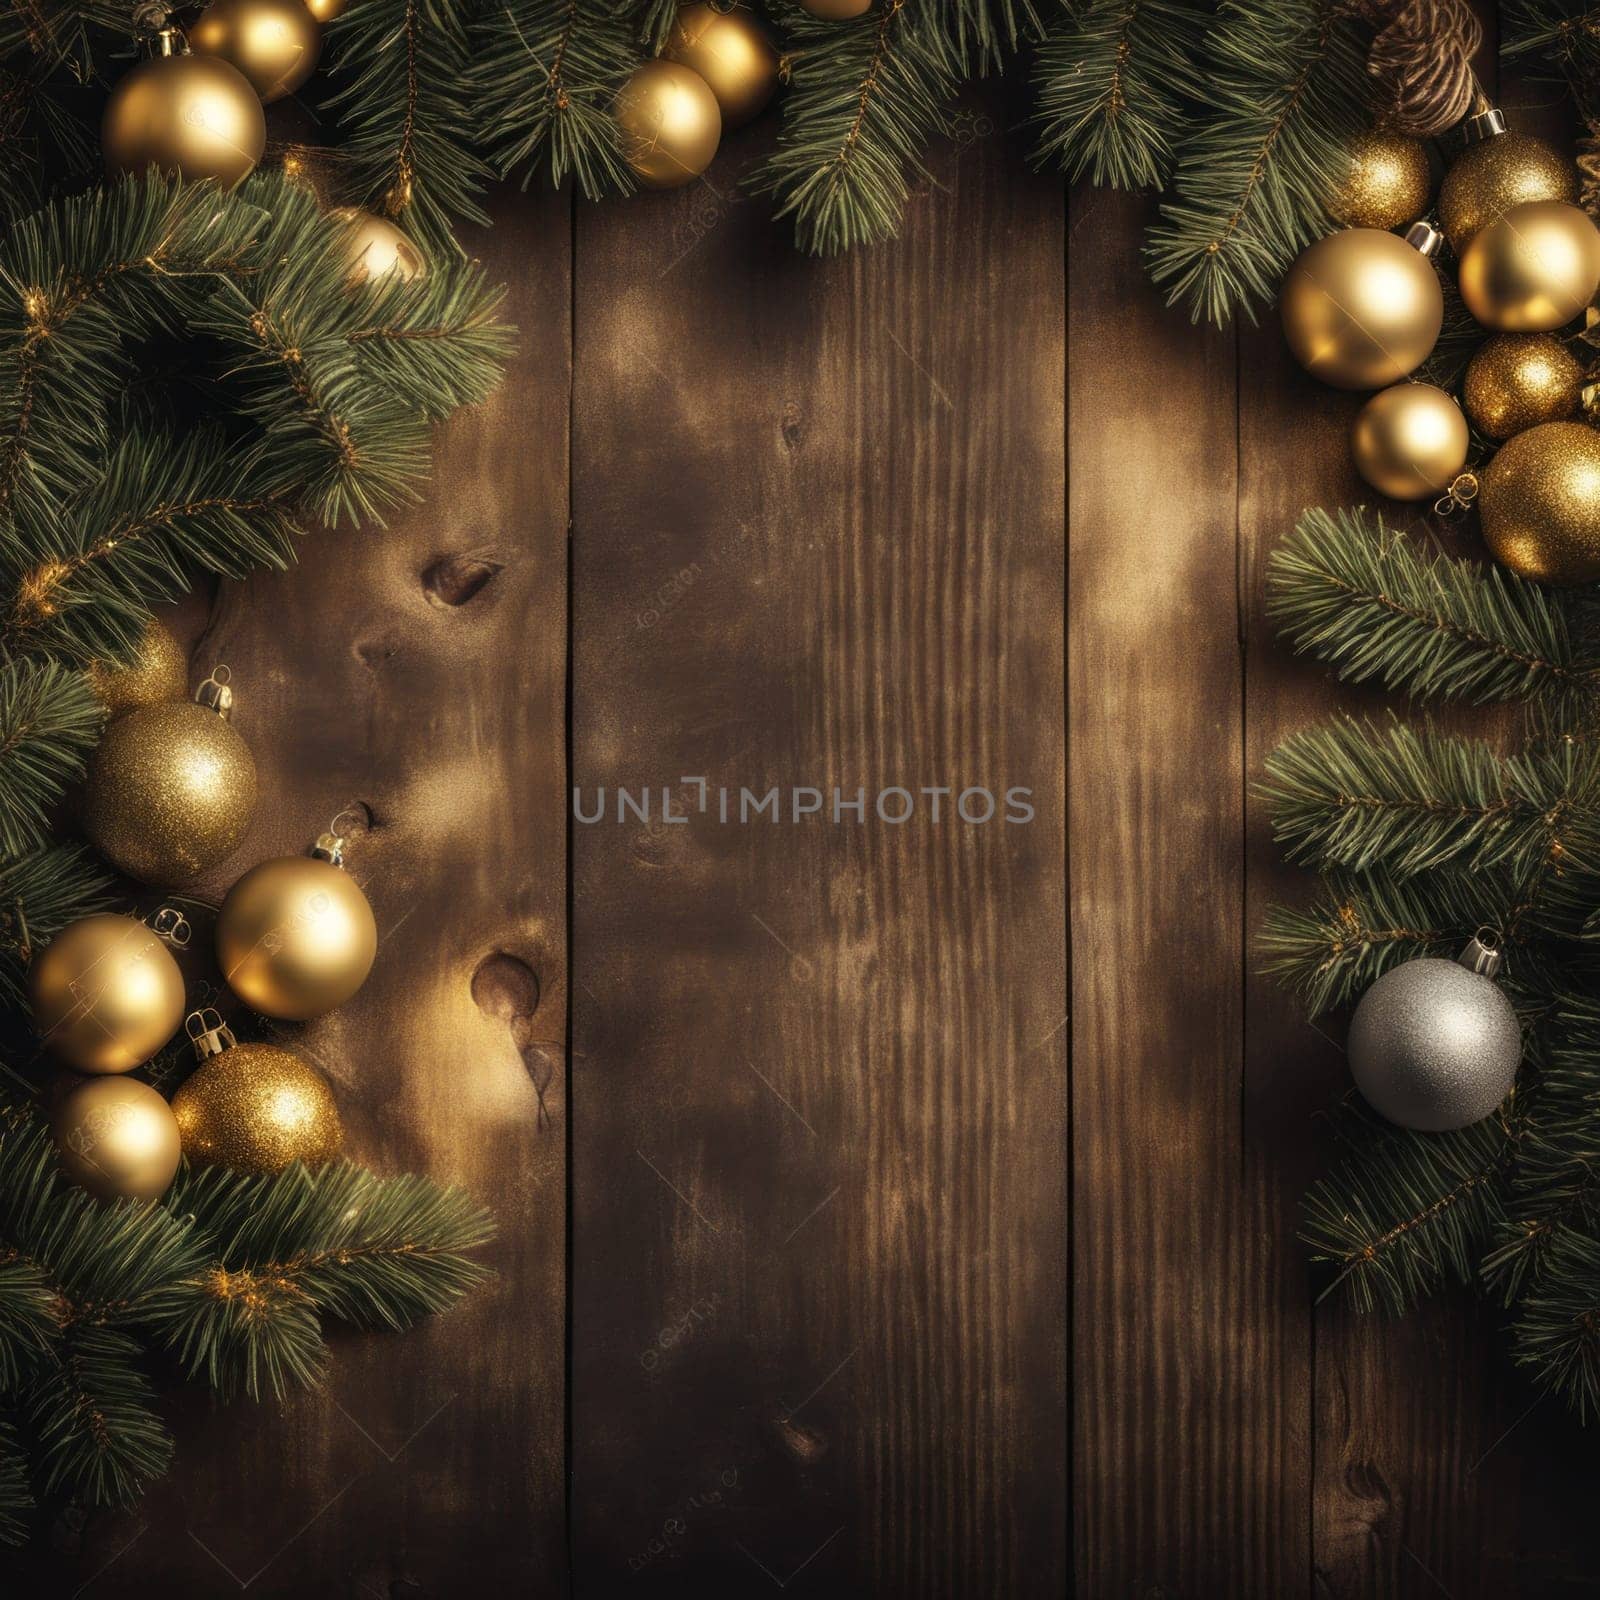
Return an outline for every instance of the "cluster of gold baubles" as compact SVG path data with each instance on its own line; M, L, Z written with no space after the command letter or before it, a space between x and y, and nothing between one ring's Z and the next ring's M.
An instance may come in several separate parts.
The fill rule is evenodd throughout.
M34 960L29 977L35 1025L45 1049L78 1077L56 1097L51 1122L64 1172L101 1198L154 1199L172 1182L180 1156L257 1172L330 1158L342 1139L331 1092L321 1076L290 1051L272 1044L237 1044L219 1019L189 1030L202 1063L169 1106L158 1092L124 1075L148 1061L170 1041L185 1016L185 985L166 938L133 917L97 913L67 926ZM89 766L82 802L86 831L107 857L131 876L163 888L182 888L237 849L253 814L256 780L250 750L229 723L232 693L221 670L207 679L195 701L180 700L186 676L181 648L162 624L153 621L127 663L95 668L90 678L113 715ZM218 912L214 950L223 977L242 1001L264 1016L301 1022L348 1001L364 982L376 956L377 928L366 896L342 867L342 840L328 832L308 854L262 861L237 879Z
M1584 314L1600 288L1600 228L1577 204L1577 170L1541 139L1507 131L1499 112L1489 111L1468 120L1468 147L1447 172L1438 196L1438 228L1421 219L1433 191L1426 149L1414 140L1378 130L1360 136L1352 148L1349 172L1329 208L1348 227L1311 245L1292 267L1281 296L1282 323L1292 352L1309 372L1338 388L1377 391L1355 418L1350 443L1362 477L1383 494L1404 500L1476 498L1485 539L1497 559L1520 575L1556 584L1600 580L1600 431L1579 419L1585 384L1584 366L1556 332ZM1431 355L1443 323L1444 299L1435 257L1446 238L1458 259L1458 287L1468 311L1493 334L1476 352L1465 374L1461 401L1431 384L1408 379ZM1472 439L1468 419L1484 438L1503 442L1481 473L1465 472Z

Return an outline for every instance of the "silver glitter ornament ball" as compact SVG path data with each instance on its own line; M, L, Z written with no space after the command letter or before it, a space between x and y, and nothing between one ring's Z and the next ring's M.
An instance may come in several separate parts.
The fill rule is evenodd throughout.
M1513 1007L1492 978L1499 966L1498 954L1475 937L1458 962L1435 958L1414 959L1388 971L1368 989L1351 1020L1347 1055L1357 1087L1370 1105L1390 1122L1415 1131L1438 1132L1465 1127L1491 1114L1512 1088L1522 1053L1521 1031Z

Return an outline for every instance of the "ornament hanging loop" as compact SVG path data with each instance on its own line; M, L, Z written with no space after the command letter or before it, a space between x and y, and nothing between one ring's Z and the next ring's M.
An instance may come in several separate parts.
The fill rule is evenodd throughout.
M207 1007L190 1013L185 1020L185 1030L193 1046L197 1060L203 1061L233 1047L238 1041L215 1008Z
M1460 514L1469 509L1477 498L1480 486L1477 476L1470 471L1461 473L1451 482L1446 491L1433 505L1434 514L1443 517L1448 517Z
M232 670L225 665L218 665L196 691L195 699L197 703L215 712L225 720L231 717L234 699L230 684Z
M1474 972L1491 979L1498 975L1503 964L1499 935L1494 929L1485 926L1479 928L1468 942L1458 958L1459 963Z
M167 905L161 907L150 917L148 924L155 933L177 948L182 949L189 947L192 937L192 928L184 913L176 907Z

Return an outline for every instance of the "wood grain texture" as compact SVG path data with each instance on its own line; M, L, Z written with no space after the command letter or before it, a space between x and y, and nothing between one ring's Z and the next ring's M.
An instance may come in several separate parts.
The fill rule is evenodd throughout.
M610 1597L633 1573L648 1591L756 1595L781 1582L864 1597L1057 1593L1064 1579L1065 1040L1062 775L1063 213L1060 185L1025 174L1015 142L991 136L1019 110L985 100L912 208L902 242L828 263L803 259L718 168L711 187L581 215L576 251L578 367L574 433L574 783L613 796L606 822L575 829L573 1512L578 1593ZM1026 826L941 819L719 823L720 786L781 791L934 786L1032 787L1038 816ZM616 824L614 790L667 784L687 824ZM695 813L693 775L709 781L714 815Z
M380 929L380 956L363 990L336 1013L285 1035L334 1081L352 1157L383 1172L418 1170L465 1187L496 1212L501 1235L489 1255L500 1277L459 1309L404 1336L340 1335L327 1391L278 1404L213 1406L193 1389L179 1391L177 1469L134 1514L95 1520L80 1547L48 1553L51 1594L443 1597L473 1588L547 1594L564 1582L565 784L563 749L569 327L568 204L561 198L499 203L500 227L469 242L511 287L508 316L522 328L521 353L496 400L442 428L428 500L387 528L311 537L293 571L223 588L193 652L196 680L218 660L233 667L239 729L253 748L264 798L243 847L197 891L214 899L253 861L303 850L343 807L364 808L346 861L371 898ZM473 563L493 576L478 588L443 577ZM56 1543L79 1544L71 1525L60 1526Z

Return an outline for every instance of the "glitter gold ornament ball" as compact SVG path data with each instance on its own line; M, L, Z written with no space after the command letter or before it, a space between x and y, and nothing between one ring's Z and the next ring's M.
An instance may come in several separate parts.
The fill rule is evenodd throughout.
M1483 535L1496 559L1521 576L1553 584L1579 584L1600 580L1600 431L1574 420L1544 423L1516 435L1501 446L1482 475L1479 503Z
M303 0L212 0L186 32L193 53L225 60L240 71L249 81L264 103L271 103L292 93L309 77L316 64L321 46L321 26Z
M1381 230L1351 227L1314 243L1298 258L1285 281L1280 306L1285 335L1298 362L1320 380L1344 389L1376 389L1398 382L1428 357L1436 343L1443 321L1443 296L1436 270L1424 251L1406 239Z
M49 1121L62 1175L102 1200L152 1201L164 1194L176 1174L181 1154L179 1129L170 1106L154 1088L127 1076L86 1079L66 1090L56 1102Z
M292 1052L267 1043L233 1044L206 1058L178 1090L172 1103L185 1157L199 1164L217 1165L247 1173L274 1173L298 1160L310 1166L333 1158L341 1149L343 1133L336 1103L325 1078Z
M261 863L242 876L225 897L216 925L216 958L226 980L237 996L258 1011L276 1018L302 1021L322 1014L347 1001L364 983L376 955L377 931L371 907L359 886L340 866L314 856L278 858Z
M1344 225L1388 230L1414 221L1426 211L1431 193L1431 173L1426 149L1420 141L1391 131L1374 129L1359 134L1351 145L1349 170L1328 209Z
M676 188L693 181L709 167L719 145L722 120L716 97L700 74L673 61L657 59L643 63L617 92L613 113L621 133L624 158L635 175L649 188Z
M185 699L187 689L188 659L177 639L160 621L151 617L130 660L121 666L95 662L87 671L91 687L112 717L144 705Z
M128 916L95 913L68 925L35 959L28 975L35 1027L45 1046L66 1065L88 1074L122 1074L147 1061L172 1037L184 1013L184 984L176 961L161 940L146 925Z
M1600 287L1600 230L1581 208L1561 201L1536 201L1515 206L1475 235L1460 259L1459 286L1464 303L1475 318L1488 327L1515 332L1553 331L1581 315Z
M1583 382L1583 365L1558 338L1542 334L1500 334L1488 340L1473 356L1466 371L1463 387L1463 403L1474 425L1489 438L1505 439L1541 423L1573 417L1579 406Z
M706 3L702 1L679 8L662 56L695 71L706 81L718 101L723 127L731 129L751 120L768 104L778 85L779 57L763 28L746 6Z
M1403 382L1379 393L1367 402L1354 421L1351 438L1354 461L1365 480L1381 493L1399 500L1416 500L1439 494L1453 482L1465 465L1470 439L1466 418L1450 395L1433 385Z
M102 148L109 176L142 176L151 165L191 181L211 178L229 188L252 172L265 150L266 129L261 101L252 85L232 64L214 57L177 53L156 56L136 64L115 85L106 104L102 125Z
M82 805L83 824L91 840L116 867L141 882L163 888L182 887L231 854L242 839L253 814L257 789L256 766L246 743L218 712L192 701L145 706L111 722L90 760Z
M1439 222L1455 253L1461 255L1477 233L1514 207L1529 201L1574 201L1579 190L1575 166L1545 141L1524 133L1502 132L1470 144L1449 168L1441 186L1439 198Z
M330 216L347 225L342 244L343 254L348 266L347 280L352 286L393 275L405 283L425 278L427 267L422 253L401 229L385 219L355 207L341 207L331 212Z

